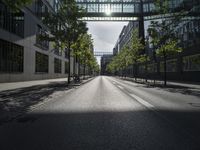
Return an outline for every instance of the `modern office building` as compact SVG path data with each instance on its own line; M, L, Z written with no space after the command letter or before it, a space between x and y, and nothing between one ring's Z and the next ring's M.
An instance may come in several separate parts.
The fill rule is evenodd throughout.
M197 81L200 82L200 29L200 13L198 9L196 9L200 7L200 2L196 4L198 5L193 6L192 10L199 12L199 15L195 16L188 16L184 18L174 30L175 35L178 39L179 44L183 49L182 53L169 57L168 56L166 72L167 70L167 78L171 80ZM164 62L162 58L158 58L155 60L154 52L155 50L153 47L149 46L148 49L148 53L151 58L152 58L151 63L147 64L148 76L150 78L162 78L164 70ZM139 72L140 76L145 74L145 69L144 65L140 65L142 66L139 66Z
M113 55L103 55L101 58L101 75L109 75L109 73L106 69L107 65L110 63L113 57Z
M184 17L177 27L174 30L174 32L178 38L179 44L183 49L182 53L177 55L173 55L170 57L168 57L167 64L167 78L170 80L175 80L196 81L200 81L200 24L200 10L199 12L200 5L200 1L196 0L190 2L186 0L185 1L181 0L177 1L175 0L172 7L175 8L180 6L184 6L189 12L188 16ZM145 64L140 64L134 69L133 66L129 66L126 71L130 76L134 76L157 79L162 79L164 75L164 61L160 58L155 56L155 50L151 44L147 44L146 49L146 53L150 56L151 60L147 65L147 69ZM117 41L114 48L113 47L113 52L115 55L121 50L124 45L129 43L130 39L131 29L137 28L138 24L136 21L134 25L132 25L131 26L131 22L126 26L124 26ZM149 18L148 17L144 17L145 20L148 21L148 19L153 20L157 20L160 16L154 17L153 16Z
M131 40L132 34L134 30L135 29L139 29L139 22L137 21L129 21L129 23L123 27L123 28L119 36L115 45L113 49L113 54L116 55L125 45L129 45Z
M22 9L17 13L13 13L0 1L0 82L5 82L24 81L31 80L46 79L66 77L69 71L68 66L67 51L62 51L54 48L52 43L47 41L42 41L38 38L40 34L49 34L42 22L43 15L49 11L56 11L59 6L59 0L34 0L32 4ZM73 65L71 62L71 72L73 72Z

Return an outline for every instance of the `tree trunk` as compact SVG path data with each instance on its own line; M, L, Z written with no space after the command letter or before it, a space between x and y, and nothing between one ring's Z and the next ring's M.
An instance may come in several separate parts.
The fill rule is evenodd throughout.
M84 63L84 74L83 79L85 79L86 71L86 65Z
M135 61L135 70L134 68L135 72L135 82L137 82L137 63Z
M164 86L168 85L167 84L167 68L166 59L166 55L164 55Z
M68 45L68 70L69 68L68 77L68 84L70 84L70 79L71 77L70 68L71 70L70 65L70 52L71 42L69 40Z
M76 69L75 71L76 67L76 57L74 55L73 60L73 75L77 74L76 73Z
M148 73L147 66L147 55L145 58L145 81L147 84L147 77Z
M80 61L78 61L78 77L80 77Z

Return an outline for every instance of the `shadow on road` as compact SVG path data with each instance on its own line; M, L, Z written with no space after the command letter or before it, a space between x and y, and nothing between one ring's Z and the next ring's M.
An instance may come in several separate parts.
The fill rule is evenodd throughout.
M63 150L180 150L199 150L200 146L198 142L200 138L200 119L199 121L200 112L170 111L158 110L158 114L167 115L170 120L170 122L159 115L150 111L137 111L107 112L73 112L75 113L65 112L43 113L31 114L19 119L11 126L0 128L1 135L0 136L0 148L4 150L20 149L21 150L41 150L39 149L52 150L56 149Z
M182 93L180 94L195 96L200 97L200 89L198 88L190 88L185 86L173 85L169 85L165 86L158 84L154 85L145 85L141 87L148 88L157 88L159 90L163 90L173 93Z
M155 88L159 90L163 90L173 93L179 93L187 95L195 96L200 97L200 88L195 88L195 87L193 88L182 85L177 85L169 84L165 86L163 84L159 83L155 83L155 84L152 82L147 82L149 83L143 82L141 82L137 81L139 82L132 81L125 79L122 80L126 80L131 82L138 83L138 85L134 85L135 87L150 88Z
M4 122L10 121L23 112L26 112L29 108L29 107L34 105L46 99L47 98L51 98L51 95L56 92L61 91L67 90L71 88L73 88L73 86L68 86L66 82L62 81L64 82L58 82L60 83L53 82L47 85L40 85L22 88L11 90L4 91L0 92L0 124Z

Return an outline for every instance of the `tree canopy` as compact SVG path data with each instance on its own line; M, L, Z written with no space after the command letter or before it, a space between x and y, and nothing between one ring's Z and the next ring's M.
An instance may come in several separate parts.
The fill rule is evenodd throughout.
M31 4L32 0L2 0L11 10L16 11L17 11L21 8L23 8L23 7L28 5Z

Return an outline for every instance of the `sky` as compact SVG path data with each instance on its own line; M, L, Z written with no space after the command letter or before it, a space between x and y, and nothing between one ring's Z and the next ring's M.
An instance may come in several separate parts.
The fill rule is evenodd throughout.
M89 29L89 33L92 34L92 37L94 41L94 50L97 51L101 51L112 52L113 49L116 43L120 33L123 27L123 26L128 24L128 22L107 22L104 21L100 22L87 22L87 26ZM145 24L145 31L150 23L147 21L143 24ZM97 57L98 62L100 65L100 57Z
M101 51L112 52L113 49L116 43L120 33L123 27L123 26L128 24L128 22L88 22L87 25L89 29L89 33L92 34L92 37L94 41L94 50L97 51ZM100 57L97 57L97 60L100 65Z
M94 39L94 47L95 51L112 51L121 31L123 27L123 26L128 24L128 22L88 22L87 25L89 29L89 33L92 34L92 38Z

